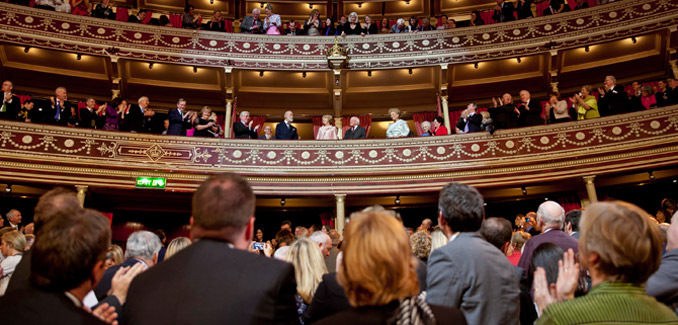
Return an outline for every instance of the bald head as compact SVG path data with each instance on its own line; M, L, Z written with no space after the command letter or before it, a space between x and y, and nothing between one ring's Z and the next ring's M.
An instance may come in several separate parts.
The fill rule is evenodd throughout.
M505 252L511 239L512 233L512 227L511 222L503 218L492 217L487 219L483 221L480 231L480 234L491 244L504 252Z
M565 213L564 209L557 203L553 201L546 201L540 205L537 211L537 219L542 229L545 230L548 228L562 229L564 223Z

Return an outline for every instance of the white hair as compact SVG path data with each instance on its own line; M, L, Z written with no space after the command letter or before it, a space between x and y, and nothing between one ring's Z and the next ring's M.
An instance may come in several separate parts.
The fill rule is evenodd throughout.
M552 201L546 201L540 205L537 211L537 217L544 225L549 226L554 226L562 228L564 224L565 215L565 211L561 205L556 202Z
M321 231L315 231L315 232L311 234L308 238L312 241L318 244L326 245L327 242L332 240L331 239L328 234L325 233Z
M424 128L424 126L428 126L429 130L431 127L431 123L428 121L424 121L421 123L421 127Z
M442 247L446 245L448 241L448 239L443 232L439 229L436 229L431 232L432 243L431 246L431 252L436 249Z
M607 76L606 77L606 78L610 78L615 85L616 85L617 81L616 83L616 78L614 76L610 75L609 75Z
M351 12L349 15L349 23L350 21L350 17L354 16L356 17L356 21L357 23L359 18L357 13L355 12Z
M252 10L252 14L256 13L254 12L260 13L261 12L259 8L255 8Z
M356 116L354 116L350 118L350 120L355 121L356 121L356 124L359 125L360 125L360 119Z
M290 246L283 246L276 250L274 254L274 258L278 260L286 261L287 256L290 249Z
M139 103L144 100L148 100L150 99L146 96L143 96L138 99L138 103Z
M403 18L399 18L397 21L397 25L403 25L405 24L405 20Z
M160 251L161 247L160 239L154 233L147 231L136 231L129 236L127 240L125 255L125 258L138 257L149 260L152 260L154 255Z
M242 111L239 115L241 118L245 115L243 114L249 114L247 115L251 114L247 111Z

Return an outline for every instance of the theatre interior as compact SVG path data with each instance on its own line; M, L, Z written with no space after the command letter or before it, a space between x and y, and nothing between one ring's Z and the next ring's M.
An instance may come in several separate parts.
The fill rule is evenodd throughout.
M600 200L625 200L638 205L654 216L663 198L678 199L678 105L655 105L625 113L550 124L546 105L554 92L571 106L570 98L588 84L598 97L606 76L614 76L630 98L636 95L633 82L659 93L661 83L678 76L678 0L622 0L602 4L591 0L589 8L543 16L546 2L533 3L534 17L506 22L493 21L494 0L287 0L270 2L285 24L306 21L313 9L335 21L355 11L361 22L366 14L381 24L414 17L436 26L444 16L455 21L457 27L418 32L359 35L276 35L241 33L243 19L269 3L242 0L111 0L117 19L106 19L47 10L0 1L0 79L13 82L12 92L24 101L33 100L35 111L48 110L57 87L65 87L73 107L84 108L88 97L105 106L117 97L133 104L147 96L158 130L180 97L186 100L186 111L198 112L207 105L214 112L224 134L213 138L68 126L8 119L0 121L0 213L20 209L25 223L30 222L38 197L58 185L75 190L84 205L102 211L111 221L114 242L123 242L132 231L163 229L170 238L188 234L192 194L208 176L231 171L246 177L256 193L256 225L271 239L284 219L296 225L329 224L341 231L352 213L376 204L399 212L406 226L416 228L424 218L437 219L438 191L449 182L459 182L476 187L484 196L486 215L507 218L533 211L545 200L557 201L567 209L581 208ZM517 103L523 89L544 108L540 125L466 133L456 132L455 127L469 103L476 103L479 112L494 108L493 100L508 92ZM299 140L234 139L232 127L247 110L262 136L265 127L274 128L292 110ZM365 139L314 140L324 115L330 115L341 139L355 115L368 133ZM175 22L189 2L203 18L203 26L218 10L225 23L224 30L177 28ZM397 108L411 131L410 137L387 138L391 108ZM423 136L422 123L441 116L449 135ZM118 19L136 14L143 9L150 18L139 24ZM469 20L472 11L487 19L484 25L473 26ZM168 27L150 23L162 17L171 19Z

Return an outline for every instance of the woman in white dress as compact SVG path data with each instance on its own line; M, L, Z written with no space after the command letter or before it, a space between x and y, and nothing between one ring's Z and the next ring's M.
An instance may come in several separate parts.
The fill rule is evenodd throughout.
M267 16L264 21L263 27L267 34L271 35L272 34L276 35L280 35L279 27L282 26L280 15L274 13L273 8L271 4L267 4L265 8L265 12Z
M26 240L23 234L16 230L12 230L3 234L1 240L0 251L5 258L0 265L3 271L0 280L0 296L4 295L8 284L16 266L20 262L26 246Z
M409 136L410 132L409 126L406 121L400 119L401 111L397 108L391 108L388 112L394 123L389 125L386 134L388 138L394 138L405 137Z
M331 115L323 115L322 120L323 126L319 130L316 137L316 140L337 140L337 127L330 125L333 118Z

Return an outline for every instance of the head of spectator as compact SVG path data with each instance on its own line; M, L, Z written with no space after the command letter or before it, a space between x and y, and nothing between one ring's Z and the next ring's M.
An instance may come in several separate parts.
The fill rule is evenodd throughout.
M401 118L400 117L401 111L397 108L390 108L388 111L388 113L390 117L393 121L396 121Z
M165 131L168 130L170 123L169 119L164 119L163 124L164 129Z
M32 234L34 234L34 223L29 223L24 227L23 232L25 235Z
M385 18L382 18L380 25L380 33L390 33L390 29L391 27L388 18L384 17Z
M548 284L555 284L558 277L559 270L558 263L563 257L564 251L557 244L546 242L539 245L534 251L532 257L530 268L528 273L528 277L531 278L538 266L539 267L544 268Z
M2 84L2 92L5 93L12 93L13 87L13 83L9 80L5 80Z
M139 22L143 22L146 18L147 14L147 11L142 9L138 11L137 16Z
M537 222L542 232L545 232L549 229L563 229L565 216L565 212L563 208L557 203L553 201L546 201L540 205L537 211Z
M605 77L604 81L604 85L606 90L612 89L616 84L616 79L614 76L610 75L609 75Z
M165 232L161 229L156 229L153 233L158 237L160 241L162 246L164 246L166 243L166 236Z
M475 10L471 12L470 16L470 20L472 27L477 22L480 17L480 12L476 10Z
M421 226L429 233L430 233L433 225L432 224L432 220L428 218L424 218L426 219L422 220Z
M401 30L404 29L405 25L405 20L403 18L399 18L398 20L397 18L396 24L397 28Z
M96 101L93 97L89 97L88 99L87 97L85 104L88 109L93 110L96 108Z
M272 127L269 125L267 125L263 127L264 135L267 138L265 139L269 139L273 137Z
M489 243L496 247L501 251L506 254L510 245L512 233L512 227L509 220L502 218L493 217L485 220L483 222L479 232Z
M655 218L658 224L660 224L666 222L668 213L667 211L661 208L659 209L658 209L656 213Z
M431 232L431 237L432 241L431 246L431 252L436 249L441 247L447 244L448 243L448 239L446 235L444 234L442 230L437 227Z
M330 126L333 120L333 119L332 115L326 114L322 116L322 122L323 126Z
M419 26L419 21L418 17L414 16L411 16L409 19L409 25L412 30L414 30L418 28Z
M296 22L294 20L290 20L287 24L287 26L290 32L296 31L297 27L298 27Z
M511 237L511 245L514 251L521 251L524 245L531 237L531 235L521 230L514 232Z
M138 104L140 107L145 109L146 108L150 105L150 101L148 97L144 96L143 96L138 99Z
M334 26L334 21L332 17L327 17L325 21L324 27L327 28L333 28Z
M564 230L570 235L572 235L579 232L579 223L581 215L581 210L576 209L570 211L566 213L565 218L565 225Z
M661 204L661 208L667 211L667 216L672 216L676 213L677 209L677 205L675 200L668 198L664 198L666 199L663 199Z
M143 261L150 268L158 262L158 254L161 248L161 243L159 238L153 232L143 231L137 231L133 233L128 237L126 245L125 258L128 259L132 258Z
M662 79L657 81L657 89L662 92L666 90L667 84L665 80Z
M168 16L163 14L158 18L158 22L159 26L163 26L167 27L172 25L171 24Z
M325 233L329 234L330 231L333 230L333 227L328 224L323 224L320 229L320 231L324 232Z
M349 121L349 126L352 128L360 125L360 119L356 116L352 116Z
M308 237L308 230L306 227L300 226L296 226L295 229L294 234L296 238Z
M184 7L184 12L190 15L193 15L194 13L194 6L190 4L186 4L185 9Z
M652 86L648 85L646 85L641 87L641 96L646 97L653 95L654 93Z
M343 14L340 18L339 23L343 25L344 24L347 22L347 17L344 15Z
M107 264L106 266L107 268L114 265L118 265L123 263L124 261L124 253L121 247L117 245L114 244L109 247L108 251L111 255L110 254L110 258L107 259Z
M531 94L526 90L521 90L519 94L522 102L525 103L527 103L530 99L531 98Z
M580 223L581 234L579 244L580 262L584 268L589 270L594 285L602 281L616 281L641 285L657 270L661 259L663 240L658 227L650 221L651 217L646 212L634 205L623 202L600 202L591 205L584 211Z
M513 103L512 95L508 93L505 93L502 97L502 104L504 105L508 105Z
M437 22L438 26L443 26L447 24L448 16L446 15L442 15L438 17L438 21Z
M16 209L11 209L11 210L7 212L6 217L8 221L10 226L14 228L19 225L21 224L22 218L21 212Z
M371 18L369 15L365 15L363 19L364 19L364 23L367 25L370 25L372 23Z
M246 126L250 119L250 113L247 111L242 111L239 116L240 118L241 123L245 124Z
M184 111L186 108L186 103L187 103L185 99L181 98L177 101L177 109L180 111Z
M424 134L430 133L431 129L431 123L428 121L423 121L421 124L421 126L423 130Z
M19 254L23 254L26 250L26 240L25 235L16 230L12 230L3 234L0 238L0 252L5 258Z
M287 220L285 220L281 223L280 230L285 230L292 231L292 225L291 221Z
M419 259L426 262L431 252L431 238L425 230L421 230L416 232L410 236L410 243L412 254Z
M637 81L633 81L631 85L631 86L633 90L633 95L636 95L640 93L641 89L641 83Z
M211 177L202 184L194 194L192 202L191 233L191 239L211 238L231 243L236 249L247 250L253 237L254 226L255 196L251 188L245 179L237 174L227 173Z
M172 240L168 246L164 259L166 260L168 259L177 253L181 250L187 247L191 244L191 240L187 237L180 236Z
M319 20L319 17L320 13L318 9L313 9L310 14L308 19L312 21Z
M97 211L86 209L82 209L77 211L68 213L60 211L45 220L39 230L39 239L34 244L31 250L31 281L36 287L57 292L68 292L74 296L82 302L86 294L92 290L102 278L105 268L106 254L111 242L111 235L108 220Z
M255 231L254 240L256 242L263 242L264 238L263 230L260 228L259 228Z
M445 234L449 238L458 232L475 232L479 230L484 218L484 203L482 195L474 188L460 183L450 183L443 188L440 193L438 205L439 212L438 223Z
M525 227L525 215L521 213L520 213L516 215L514 222L516 229L524 229Z
M292 243L286 257L286 261L294 265L295 273L295 278L297 286L297 293L306 304L310 304L318 286L322 280L322 276L327 273L327 269L320 251L313 241L307 238L301 238Z
M292 111L286 111L284 114L284 118L288 123L292 123L294 120L294 115Z
M57 187L47 192L41 196L34 210L35 233L38 238L40 235L40 228L42 223L50 218L57 213L61 212L66 213L74 213L83 208L74 191L66 189L62 187Z
M430 23L430 19L428 17L424 17L423 19L422 17L422 26L421 24L422 30L429 30L431 27Z
M23 102L22 107L24 110L29 111L33 109L35 104L33 100L32 99L28 99Z
M252 15L253 21L255 21L259 19L260 15L260 9L258 8L254 8L252 11Z
M274 258L278 260L285 261L287 260L287 256L290 249L290 247L288 244L277 249L274 254ZM291 244L292 244L292 242L288 243Z
M348 22L352 24L359 24L359 17L357 13L355 12L351 12L348 17Z
M326 234L321 231L314 231L308 238L315 243L319 248L324 258L328 257L330 254L329 250L332 246L332 241L328 234Z
M334 229L330 229L328 233L329 238L330 237L332 245L332 247L337 247L341 241L341 237L340 233L336 230Z
M289 246L295 239L295 238L291 231L287 230L288 229L284 229L282 230L281 230L276 234L275 239L276 243L279 248L282 247Z
M35 240L35 235L33 234L27 234L25 235L26 243L26 248L25 246L26 251L30 250Z
M55 91L55 98L61 101L66 101L68 100L68 96L67 89L64 87L57 87Z

